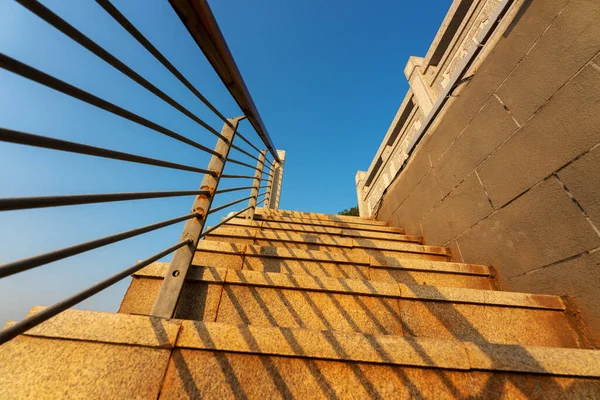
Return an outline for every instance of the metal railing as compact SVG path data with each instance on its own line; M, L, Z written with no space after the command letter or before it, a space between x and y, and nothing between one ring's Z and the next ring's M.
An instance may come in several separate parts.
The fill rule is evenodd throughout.
M15 274L182 222L186 222L180 238L175 244L128 268L28 318L0 331L1 344L124 279L144 267L168 255L173 254L168 269L150 315L166 318L173 318L185 278L190 267L199 240L233 218L243 216L248 219L253 219L255 208L264 202L264 207L278 208L278 202L273 199L278 188L273 186L276 171L281 175L282 161L276 151L208 5L205 0L170 0L171 5L221 79L245 115L234 118L227 118L217 110L149 40L108 0L96 0L97 4L140 44L197 98L209 108L224 124L220 132L136 72L52 11L36 0L14 0L29 11L114 68L216 137L218 142L212 147L198 142L11 57L0 52L0 68L140 125L211 155L208 165L202 168L34 134L0 127L0 141L28 146L197 173L203 175L199 190L87 194L8 198L0 198L0 211L5 211L185 196L196 196L190 212L185 215L8 263L0 266L0 279ZM205 227L207 216L248 200L248 206L231 214L211 228ZM238 131L239 122L247 118L263 143L258 146ZM217 195L248 190L249 195L228 203L213 207L213 201ZM250 179L250 185L220 189L220 179ZM252 175L225 174L224 169L229 163L248 168ZM231 149L255 161L255 165L230 157ZM252 149L246 150L233 142L238 139Z

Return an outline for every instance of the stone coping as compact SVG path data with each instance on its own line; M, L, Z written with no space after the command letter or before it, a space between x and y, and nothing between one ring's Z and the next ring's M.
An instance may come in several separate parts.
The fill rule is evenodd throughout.
M240 244L206 240L202 240L198 244L197 251L222 254L241 255L247 257L259 257L288 259L305 261L355 265L360 266L368 266L373 268L418 271L436 273L448 273L468 275L492 276L489 267L482 265L459 263L447 261L437 261L414 259L383 255L371 256L363 254L347 254L336 252L319 251L315 250L293 249L282 247L263 246Z
M565 311L565 306L561 298L557 296L460 288L418 285L410 285L380 281L338 278L329 278L306 275L293 275L279 273L205 267L193 267L187 279L201 282L292 290L299 290L380 297L389 297L410 300L458 303L488 306L496 306L520 308L543 309L559 311ZM168 263L156 263L137 272L134 276L158 279L163 278L168 268Z
M375 334L370 334L277 327L264 327L184 320L167 320L145 316L78 310L68 310L26 332L25 336L95 342L124 345L190 349L329 360L363 362L390 365L396 365L459 370L515 372L565 376L600 378L600 350L591 350L483 343L479 344L458 341ZM34 307L31 312L38 312L44 307Z
M402 242L394 242L387 240L380 240L373 238L362 238L340 237L336 238L331 236L312 233L280 233L276 231L264 231L253 228L244 227L234 228L225 228L221 227L210 233L209 237L218 238L235 238L251 240L263 240L279 242L287 242L305 244L312 244L350 250L359 249L404 252L451 256L450 251L444 247L432 246Z
M103 312L88 311L69 309L44 322L39 325L28 330L25 335L30 336L68 339L149 347L162 348L173 348L182 321L177 320L168 320L155 317ZM28 317L37 314L47 307L35 306L28 312ZM8 321L6 327L14 325L15 321Z

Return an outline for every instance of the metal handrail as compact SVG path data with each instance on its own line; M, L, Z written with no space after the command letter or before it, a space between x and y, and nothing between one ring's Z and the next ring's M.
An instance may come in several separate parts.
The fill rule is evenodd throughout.
M233 218L245 214L247 219L253 218L255 208L267 199L257 200L271 192L275 167L281 162L257 110L209 8L204 0L197 1L201 16L194 28L207 33L200 47L244 113L241 117L226 119L109 0L95 0L98 4L153 56L225 123L220 133L178 102L41 3L27 0L15 1L160 99L216 136L217 144L212 148L197 142L128 110L0 52L0 68L130 121L200 150L212 156L206 168L202 168L65 140L0 127L0 142L22 145L164 168L199 173L204 176L199 190L185 190L107 193L89 193L43 196L0 198L0 212L9 211L186 196L195 196L194 206L188 214L0 265L0 279L182 222L186 224L180 242L30 317L7 328L0 332L0 344L5 342L99 292L167 255L174 253L151 315L172 317L183 283L198 241ZM203 231L207 216L250 199L250 205L232 214L211 228ZM238 131L238 123L247 117L267 149L262 150ZM251 195L216 207L211 206L216 195L247 190ZM218 189L220 178L239 179L252 179L253 185ZM222 173L228 163L250 168L255 171L254 176ZM231 148L257 162L257 166L229 157ZM182 19L182 9L191 3L187 0L171 0L172 5ZM237 136L256 151L256 155L233 143ZM190 29L188 20L183 21L196 40L195 31ZM274 157L273 163L266 159L267 150ZM266 162L271 166L267 168L267 178L262 177ZM167 298L162 300L166 287ZM259 186L263 180L269 184ZM257 193L266 188L267 192Z

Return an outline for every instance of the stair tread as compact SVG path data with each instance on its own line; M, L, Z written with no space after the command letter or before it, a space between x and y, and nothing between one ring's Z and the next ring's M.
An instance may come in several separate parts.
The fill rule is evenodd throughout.
M310 212L303 212L287 210L277 210L262 208L256 208L256 214L267 216L271 216L294 217L299 218L320 220L342 222L350 222L369 225L376 225L387 226L386 222L373 219L354 216L349 216L330 214L326 214Z
M460 303L555 310L563 311L565 307L562 299L558 296L512 292L493 291L467 288L456 288L427 285L411 285L370 280L316 277L308 275L293 275L280 273L205 267L195 267L188 275L186 279L202 282L231 284L283 289L315 291L384 297L391 297L414 300ZM164 276L168 267L167 263L156 262L136 272L133 276L159 278Z
M377 256L379 257L361 255L355 256L350 256L346 254L314 250L291 249L283 247L248 245L244 244L240 245L224 242L203 240L198 243L197 249L211 253L220 254L245 255L251 257L285 258L293 260L316 261L343 264L362 265L385 269L395 269L436 272L444 272L460 274L467 274L487 276L491 275L489 267L482 265L444 261L437 261L403 258L399 256Z
M95 342L133 346L145 346L167 348L184 348L192 350L205 350L260 355L275 355L300 358L364 362L379 364L411 366L442 369L532 373L536 374L600 378L600 350L595 350L532 346L521 346L487 343L473 343L460 341L388 335L316 330L297 328L265 327L184 320L163 320L153 317L80 310L67 310L56 317L25 333L20 337L62 339L74 344L84 342ZM12 341L0 348L0 354L5 361L21 362L22 351L13 352ZM161 343L150 343L140 342L139 335L155 341L157 323L169 329L169 338ZM33 351L35 346L29 345L27 351ZM36 313L44 307L34 307Z
M405 231L402 228L379 225L375 225L361 224L349 222L328 221L324 220L306 219L293 217L277 216L268 216L256 215L256 220L261 221L267 221L285 223L290 223L304 225L326 226L331 227L341 227L362 230L366 230L386 232L396 232L401 233Z

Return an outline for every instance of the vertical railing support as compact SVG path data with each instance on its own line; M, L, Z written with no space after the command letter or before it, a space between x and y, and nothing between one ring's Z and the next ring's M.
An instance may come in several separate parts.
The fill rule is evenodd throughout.
M258 193L261 180L263 172L265 158L267 150L264 150L260 152L257 163L252 187L251 192L251 197L249 201L249 207L250 207L246 213L246 219L251 220L254 218L255 211L257 200Z
M196 213L199 217L188 220L185 224L180 241L191 240L191 244L180 248L174 253L158 295L151 312L152 317L173 318L183 285L190 266L214 196L216 190L231 147L238 124L245 116L229 119L233 128L226 123L223 127L221 133L229 142L219 138L214 150L222 157L212 156L208 166L208 170L215 172L216 176L205 174L201 184L200 190L209 192L211 196L201 195L197 196L193 204L191 213Z
M273 162L269 169L269 173L267 183L267 188L265 197L264 208L268 209L270 208L270 204L273 186L274 172L276 164L276 161L273 161Z
M278 155L281 161L274 168L272 180L272 188L271 195L269 201L269 208L276 210L279 209L279 204L282 184L283 172L286 154L286 152L282 150L277 150Z

